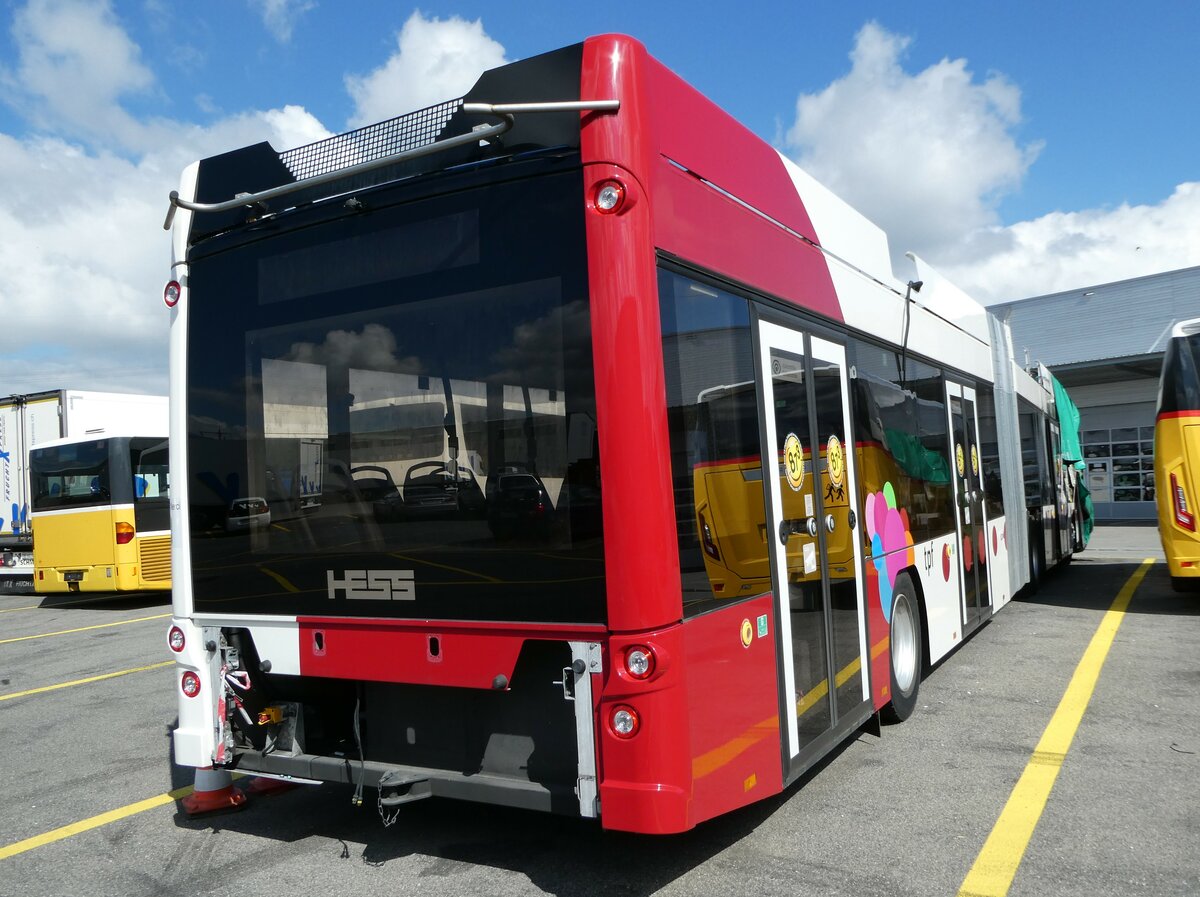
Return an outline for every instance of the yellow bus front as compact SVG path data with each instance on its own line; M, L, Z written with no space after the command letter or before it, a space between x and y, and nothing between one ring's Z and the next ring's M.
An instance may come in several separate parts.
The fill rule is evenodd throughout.
M1197 504L1200 500L1200 413L1165 413L1160 415L1155 427L1155 477L1159 530L1172 581L1177 589L1192 586L1200 588L1200 535L1197 522Z

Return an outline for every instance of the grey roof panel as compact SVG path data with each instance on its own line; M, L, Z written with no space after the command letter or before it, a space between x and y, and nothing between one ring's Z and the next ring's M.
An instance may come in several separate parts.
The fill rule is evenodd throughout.
M1040 362L1049 366L1144 355L1163 351L1172 325L1177 321L1200 316L1200 266L989 306L989 311L1011 324L1015 357L1021 362L1027 349L1031 363Z

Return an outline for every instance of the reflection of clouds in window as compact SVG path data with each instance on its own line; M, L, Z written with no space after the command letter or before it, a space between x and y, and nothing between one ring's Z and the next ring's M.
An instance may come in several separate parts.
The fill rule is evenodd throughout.
M489 379L493 382L535 384L548 388L561 388L562 370L577 367L580 359L563 357L564 346L570 347L569 355L590 350L590 322L587 303L581 299L552 309L544 316L518 324L513 330L511 343L495 352L492 357L498 369Z
M397 340L391 329L376 323L365 324L361 331L335 330L328 332L322 343L302 342L293 343L283 358L288 361L323 365L327 367L349 368L410 373L419 373L424 369L418 356L397 357Z
M265 435L272 437L300 438L323 437L328 434L328 418L326 396L326 373L323 365L274 359L262 359L262 381L264 428Z

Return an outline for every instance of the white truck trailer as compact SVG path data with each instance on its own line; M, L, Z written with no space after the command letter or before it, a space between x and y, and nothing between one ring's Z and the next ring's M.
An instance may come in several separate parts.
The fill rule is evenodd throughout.
M35 446L53 439L83 437L90 433L102 434L110 430L130 430L139 425L154 423L165 426L168 400L165 396L112 393L62 389L0 397L0 593L32 593L34 589L30 507L29 452Z

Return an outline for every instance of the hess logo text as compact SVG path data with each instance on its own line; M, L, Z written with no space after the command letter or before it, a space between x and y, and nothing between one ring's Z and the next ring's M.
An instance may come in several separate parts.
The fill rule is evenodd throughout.
M345 570L341 579L337 579L336 570L327 570L328 595L331 600L338 598L338 592L343 592L346 600L415 600L414 570Z

